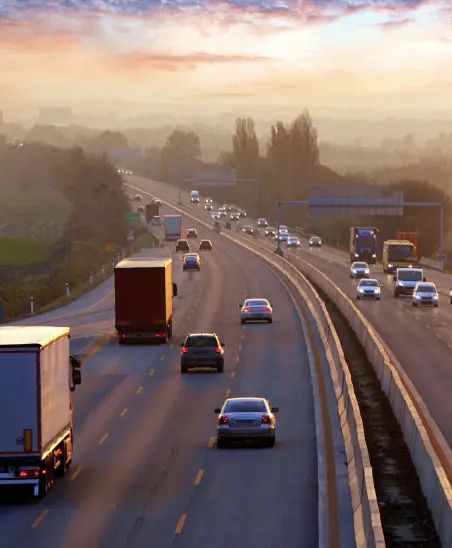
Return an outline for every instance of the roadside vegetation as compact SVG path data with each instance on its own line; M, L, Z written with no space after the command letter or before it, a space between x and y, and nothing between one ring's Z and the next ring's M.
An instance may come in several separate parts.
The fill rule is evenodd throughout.
M8 237L0 237L0 264L9 265L20 265L28 263L33 263L45 261L49 258L52 246L52 242L48 240L35 240L22 238Z

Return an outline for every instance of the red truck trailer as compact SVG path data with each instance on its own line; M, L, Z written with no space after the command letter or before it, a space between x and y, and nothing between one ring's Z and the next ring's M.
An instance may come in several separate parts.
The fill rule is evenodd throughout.
M412 242L416 249L416 255L415 257L417 261L419 258L419 231L403 231L399 229L396 232L396 239L401 240L406 240Z
M118 342L122 343L134 340L158 340L165 342L172 337L172 325L173 317L172 302L173 296L177 295L177 285L172 282L172 258L127 258L116 265L114 274L115 286L115 324Z

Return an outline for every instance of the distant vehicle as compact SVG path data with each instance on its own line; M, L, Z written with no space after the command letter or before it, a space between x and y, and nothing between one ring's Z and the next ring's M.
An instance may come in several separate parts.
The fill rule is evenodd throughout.
M224 208L226 212L231 212L232 210L232 206L229 204L224 204L223 207Z
M183 259L183 271L190 270L195 270L199 271L200 269L200 263L201 265L200 256L196 253L186 253Z
M264 232L264 236L266 237L271 236L271 237L275 237L277 232L275 228L271 227L267 227Z
M81 381L80 361L70 355L70 329L66 327L32 326L0 326L0 413L3 419L0 431L0 488L27 488L36 497L43 497L49 492L57 476L64 476L71 464L74 444L71 393Z
M162 205L160 200L156 198L155 197L152 201L152 203L158 206L158 207L162 207L160 206Z
M193 228L188 228L186 232L186 238L197 238L198 234L197 235L197 230Z
M417 260L417 251L413 243L407 240L386 240L383 245L383 271L386 273L392 273L398 268L411 268L420 266Z
M205 203L208 204L213 204L213 202L212 198L208 197L205 198Z
M409 241L414 245L416 250L415 255L416 261L419 261L419 231L405 231L398 229L396 232L396 239L398 240L402 240Z
M213 248L211 241L207 239L204 239L200 241L199 250L212 250L212 246Z
M279 232L282 233L288 233L288 227L285 225L279 225ZM278 232L278 229L277 230Z
M181 215L165 215L164 218L165 240L170 241L178 240L181 236L182 226L182 219Z
M173 314L172 305L173 296L177 296L177 285L172 282L172 259L127 258L118 263L114 270L115 300L115 326L119 343L137 340L157 340L165 342L172 337Z
M377 240L377 235L378 229L374 227L350 227L350 262L364 260L369 264L376 264Z
M280 245L282 243L287 243L288 241L289 236L288 232L286 232L280 231L278 239L278 233L276 233L275 237L275 241L279 239Z
M242 219L242 217L247 217L247 214L245 210L241 209L240 211L239 209L239 215Z
M244 225L243 229L242 230L245 234L254 235L255 230L253 226L251 225Z
M240 216L238 212L232 212L229 217L231 221L238 221L240 220Z
M287 240L287 246L290 247L294 247L299 248L300 246L300 239L296 236L289 236Z
M192 190L190 193L190 199L191 203L200 203L200 195L199 191L195 190Z
M124 173L124 170L120 168L118 168L117 171L117 173L122 174Z
M368 278L370 273L370 270L368 264L364 262L353 262L350 269L350 278Z
M258 218L257 222L257 226L260 227L267 227L268 225L268 221L264 218Z
M223 372L224 366L224 349L225 343L219 339L215 333L197 333L186 336L185 342L181 344L181 373L186 373L190 369L198 367L206 367L216 369L219 373Z
M159 226L161 225L161 219L159 215L156 215L152 217L151 222L152 225Z
M218 214L219 213L221 217L226 217L227 215L227 211L224 207L220 207L218 210Z
M381 296L381 289L379 283L377 279L361 279L357 287L357 299L371 298L373 299L380 300Z
M422 268L398 268L393 278L394 286L393 290L394 294L394 297L398 297L400 295L411 295L417 283L425 280Z
M322 239L318 236L311 236L309 239L309 247L321 247L322 245Z
M213 204L211 203L206 203L204 207L205 211L212 211L213 209Z
M221 408L217 408L213 411L218 414L217 429L217 447L222 448L226 447L227 443L234 440L252 440L264 442L272 448L275 444L276 421L275 414L279 411L279 407L272 407L266 398L244 397L240 398L231 398L226 400Z
M159 207L154 201L145 205L145 211L146 223L150 222L154 216L158 216L159 214Z
M221 215L219 211L215 211L217 212L212 212L211 217L213 218L211 219L217 220L221 220Z
M146 212L145 211L145 209L144 205L139 205L137 208L137 212L142 213Z
M130 170L125 170L125 174L128 175L132 175L132 171Z
M135 194L134 199L134 201L142 201L143 198L142 197L140 194Z
M249 321L258 321L262 320L272 324L272 306L267 299L259 298L251 298L244 301L243 305L238 305L241 310L241 323L244 324Z
M176 252L182 251L185 252L189 253L190 251L190 247L188 242L187 239L178 239L176 243Z
M412 302L413 306L424 305L431 305L435 307L438 307L439 296L435 284L431 282L419 282L415 286L412 297Z

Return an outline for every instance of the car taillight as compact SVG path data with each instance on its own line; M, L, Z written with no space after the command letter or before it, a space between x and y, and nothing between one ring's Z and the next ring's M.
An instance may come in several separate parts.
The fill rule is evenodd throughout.
M268 307L264 307L263 310L265 312L271 312L271 309Z
M246 312L250 312L250 308L246 307L242 309L244 310L242 311Z
M228 424L228 417L226 416L220 416L219 419L219 424Z
M22 478L32 478L39 477L39 468L36 468L32 469L24 469L19 471L19 477Z
M182 346L181 353L188 353L189 349L188 348L184 346L183 348Z
M271 419L269 415L265 414L266 415L263 415L261 420L262 424L269 424L271 423Z
M222 352L222 348L220 347L216 347L215 350L216 353L220 353Z

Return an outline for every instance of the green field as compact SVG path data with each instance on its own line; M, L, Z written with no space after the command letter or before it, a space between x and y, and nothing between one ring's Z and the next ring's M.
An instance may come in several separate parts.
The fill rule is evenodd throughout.
M45 240L34 240L10 237L0 237L0 265L20 265L46 261L49 257L52 247L52 242Z

